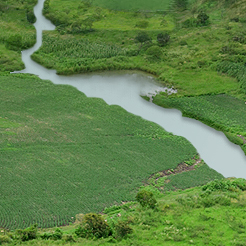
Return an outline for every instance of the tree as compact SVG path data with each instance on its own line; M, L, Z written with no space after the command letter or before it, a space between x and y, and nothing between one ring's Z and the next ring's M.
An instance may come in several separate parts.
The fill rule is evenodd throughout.
M156 206L157 202L152 192L146 190L142 190L138 192L136 196L136 200L139 202L142 207L146 207L149 208L147 207L154 209Z
M164 46L170 41L170 37L168 33L159 33L157 36L157 41L159 45L160 46Z
M148 32L141 31L143 32L139 32L137 36L135 38L136 41L140 43L141 43L141 47L144 43L151 42L152 40L147 33Z

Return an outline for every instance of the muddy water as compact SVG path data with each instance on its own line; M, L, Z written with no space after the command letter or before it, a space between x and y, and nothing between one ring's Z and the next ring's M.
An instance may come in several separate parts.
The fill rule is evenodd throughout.
M246 157L240 147L228 141L224 134L209 127L196 120L183 117L178 110L164 109L142 99L139 94L146 94L150 92L154 93L157 90L165 90L157 85L152 77L141 73L128 73L124 72L105 73L101 73L86 75L62 76L56 75L56 70L49 70L41 66L30 59L30 55L39 48L42 42L42 30L52 30L56 27L42 16L42 9L44 0L40 0L34 10L37 18L35 25L37 32L37 44L32 48L22 52L22 58L26 68L20 73L30 73L38 75L42 79L47 79L56 84L67 84L75 87L89 97L98 97L103 99L109 104L115 104L120 106L129 112L138 115L147 120L152 121L158 124L168 131L186 138L194 145L204 161L211 167L221 173L226 177L241 177L246 178Z

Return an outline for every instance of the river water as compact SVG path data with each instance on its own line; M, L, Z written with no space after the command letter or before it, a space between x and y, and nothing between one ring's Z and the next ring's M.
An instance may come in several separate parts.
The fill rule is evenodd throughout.
M223 133L213 129L196 120L183 117L180 111L173 109L165 109L158 106L141 98L140 95L165 89L157 85L152 77L142 73L129 73L123 72L101 73L86 75L62 76L58 76L55 70L49 70L43 67L31 60L30 55L38 49L42 43L42 30L54 30L55 26L49 21L42 16L42 11L44 0L39 0L33 11L38 19L34 25L37 31L37 41L34 47L22 52L22 58L26 68L18 72L35 74L41 78L50 80L55 84L65 84L74 86L89 97L98 97L104 99L106 103L118 105L126 110L147 120L157 123L166 130L176 135L182 136L189 140L195 147L203 160L211 167L226 177L238 177L246 178L246 157L240 147L230 142Z

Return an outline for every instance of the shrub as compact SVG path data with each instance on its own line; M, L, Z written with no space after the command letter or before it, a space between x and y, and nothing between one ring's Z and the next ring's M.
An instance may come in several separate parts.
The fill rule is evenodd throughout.
M138 192L136 196L136 200L139 202L142 207L148 207L154 209L156 206L157 202L152 192L144 190L142 190Z
M200 12L197 17L197 24L203 26L205 26L209 24L209 17L206 13L202 12Z
M141 43L141 45L144 43L151 42L152 40L149 36L147 32L141 31L143 32L139 32L137 36L135 38L136 41L140 43Z
M87 237L85 238L94 237L99 238L104 237L104 238L108 237L111 233L111 230L109 226L106 221L105 221L101 215L94 213L89 213L85 215L84 216L82 220L82 224L77 228L75 232L77 236L82 237Z
M157 41L160 46L164 46L170 41L170 37L168 33L159 33L157 36Z
M63 232L62 232L60 228L56 228L55 232L54 233L50 233L49 231L49 233L45 233L40 236L42 239L46 239L46 240L50 239L54 240L58 240L62 239Z
M140 20L142 21L138 21L135 26L135 27L142 28L147 28L149 24L149 22L145 20Z
M146 54L154 58L160 58L162 54L162 50L161 49L159 46L153 46L149 47L146 51Z
M17 234L21 235L20 236L21 241L27 241L35 239L37 236L37 225L35 225L37 224L33 225L27 228L22 230L22 229L17 230Z
M115 238L118 239L126 238L129 233L130 235L133 231L133 230L128 224L128 222L124 221L118 221L116 225L115 226Z
M26 13L26 17L28 22L32 24L35 23L36 19L36 18L32 10L27 10Z
M207 190L214 191L218 190L223 191L231 191L240 189L241 190L246 190L246 180L242 179L235 179L233 180L223 179L221 180L215 180L211 182L210 182L202 187L202 190L205 191Z

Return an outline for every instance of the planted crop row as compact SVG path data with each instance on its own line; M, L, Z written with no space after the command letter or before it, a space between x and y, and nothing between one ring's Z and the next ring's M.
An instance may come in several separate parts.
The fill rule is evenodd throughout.
M73 220L76 214L102 210L106 206L123 201L134 199L137 190L151 174L166 169L174 168L180 163L193 157L196 153L195 148L185 139L168 133L155 124L146 121L141 118L128 113L120 107L107 105L102 99L89 98L72 87L54 85L49 82L40 80L27 75L0 76L0 92L2 96L0 103L1 116L0 121L1 130L0 155L1 194L0 198L1 214L0 227L13 228L25 227L37 221L38 226L47 227L66 224ZM218 177L216 172L211 177Z
M124 55L125 55L127 51L117 46L104 43L93 43L89 41L84 38L74 38L70 36L67 38L62 38L54 36L44 35L43 38L43 43L41 49L37 52L43 52L49 54L55 55L59 59L66 59L71 58L75 59L80 58L90 58L94 59L107 58Z

